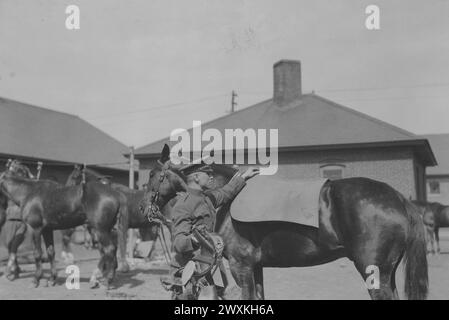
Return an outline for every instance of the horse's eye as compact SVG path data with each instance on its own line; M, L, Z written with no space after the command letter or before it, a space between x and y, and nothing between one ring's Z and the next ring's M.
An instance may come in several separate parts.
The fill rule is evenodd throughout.
M154 173L152 172L151 173L150 171L149 176L151 179L154 175Z

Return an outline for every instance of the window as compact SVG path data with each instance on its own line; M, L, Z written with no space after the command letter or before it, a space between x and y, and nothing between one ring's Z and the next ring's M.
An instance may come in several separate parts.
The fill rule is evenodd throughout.
M326 165L322 165L320 168L320 175L321 177L326 179L335 180L342 179L344 176L344 171L345 167L344 165L336 164L328 164Z
M432 180L434 181L428 181L429 194L440 194L440 185L439 181Z

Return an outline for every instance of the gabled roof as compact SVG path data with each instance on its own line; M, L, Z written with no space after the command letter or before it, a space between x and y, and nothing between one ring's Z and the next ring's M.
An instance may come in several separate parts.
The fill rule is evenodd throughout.
M422 135L422 137L428 139L430 143L431 147L435 154L436 158L438 162L438 166L433 167L426 170L426 175L449 175L449 134L428 134L426 135Z
M125 169L127 165L115 165L117 163L124 163L128 160L122 155L128 151L126 146L77 116L34 106L24 103L3 98L0 98L0 154L12 156L70 163L83 163L119 169ZM113 163L114 165L107 165Z
M423 147L423 140L414 134L349 108L343 106L315 94L305 94L287 106L278 107L271 99L206 123L202 125L202 130L213 127L223 133L225 129L247 128L260 129L278 129L278 141L280 149L317 146L336 146L341 145L347 147L352 144L373 144L384 142L391 144L391 142L406 142L408 146L413 141L420 140L419 144ZM177 142L169 142L169 138L165 138L137 149L135 153L138 157L160 154L164 143L173 145ZM423 151L427 162L430 166L435 164L432 152L429 147L429 151ZM205 141L204 145L209 144Z

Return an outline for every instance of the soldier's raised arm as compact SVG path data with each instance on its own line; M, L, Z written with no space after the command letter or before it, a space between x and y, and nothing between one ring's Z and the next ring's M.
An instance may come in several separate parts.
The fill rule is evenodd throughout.
M250 167L243 173L237 172L226 185L219 189L215 190L211 190L206 192L207 195L211 200L215 208L217 208L233 200L243 188L246 184L246 181L258 174L259 174L259 168Z

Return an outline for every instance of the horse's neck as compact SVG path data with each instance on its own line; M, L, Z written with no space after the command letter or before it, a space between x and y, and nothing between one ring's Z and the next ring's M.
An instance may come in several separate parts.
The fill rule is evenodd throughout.
M72 201L77 204L81 205L83 201L83 197L85 193L85 184L81 184L79 185L65 186L58 189L58 193L60 194L60 197Z
M3 188L7 197L14 201L16 203L22 203L23 201L30 192L32 188L31 183L31 182L23 180L21 180L13 178L5 178L2 183Z

